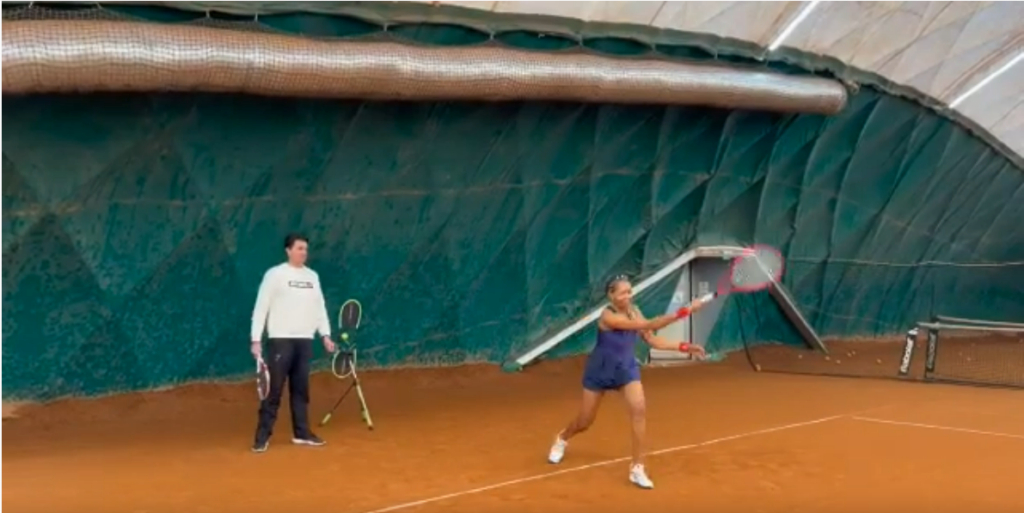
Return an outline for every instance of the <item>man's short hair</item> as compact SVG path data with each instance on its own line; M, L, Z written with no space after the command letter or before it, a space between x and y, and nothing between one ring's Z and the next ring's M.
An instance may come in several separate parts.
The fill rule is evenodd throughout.
M284 245L285 249L291 249L296 242L300 241L305 242L308 244L309 242L307 237L301 234L297 233L290 233L285 237L284 241Z

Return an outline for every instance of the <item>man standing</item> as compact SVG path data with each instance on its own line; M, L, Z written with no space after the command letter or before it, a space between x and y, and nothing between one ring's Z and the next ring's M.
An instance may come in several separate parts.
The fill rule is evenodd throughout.
M266 272L259 289L252 319L251 340L251 352L258 360L262 355L261 341L265 327L269 337L267 361L270 374L270 390L266 399L261 402L253 452L263 452L267 450L280 405L286 380L289 388L293 433L292 443L300 445L319 446L326 444L311 431L308 420L309 378L314 335L318 332L327 351L332 353L335 348L330 338L330 326L324 298L317 273L306 267L308 241L303 235L291 234L284 239L287 262L273 267Z

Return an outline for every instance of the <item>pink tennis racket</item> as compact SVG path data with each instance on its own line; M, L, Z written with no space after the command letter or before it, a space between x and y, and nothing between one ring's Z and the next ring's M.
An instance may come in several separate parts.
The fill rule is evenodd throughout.
M747 293L763 290L780 281L784 270L784 261L780 252L772 247L764 245L756 245L744 250L743 254L734 258L730 266L729 272L722 277L715 292L707 294L698 299L703 302L707 302L721 296L725 296L732 293Z

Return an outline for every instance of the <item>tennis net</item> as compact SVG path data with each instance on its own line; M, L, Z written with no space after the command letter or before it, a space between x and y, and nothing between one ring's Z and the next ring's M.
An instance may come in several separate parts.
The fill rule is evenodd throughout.
M925 361L924 378L931 381L1024 388L1024 324L943 317L937 317L936 322L919 324L919 329L927 331L927 344Z
M767 372L829 376L896 379L1024 388L1024 323L1015 323L937 316L930 322L922 322L902 336L867 339L825 340L826 352L790 344L758 344L745 346L746 357L757 371Z
M920 379L924 371L924 358L911 358L918 354L924 355L925 339L912 330L904 337L896 336L885 338L829 340L823 341L828 353L803 346L784 344L765 344L749 345L745 347L747 357L756 370L764 372L864 378L911 379L915 376ZM909 343L912 347L906 350Z

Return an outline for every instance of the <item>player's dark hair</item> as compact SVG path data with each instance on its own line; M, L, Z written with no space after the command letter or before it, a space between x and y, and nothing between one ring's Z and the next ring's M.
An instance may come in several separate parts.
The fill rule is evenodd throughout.
M606 282L605 291L607 293L611 293L619 282L629 282L629 277L623 274L618 275L614 276Z
M301 234L295 233L290 233L285 237L284 241L284 245L285 249L291 249L296 242L300 241L304 242L309 243L308 238Z

